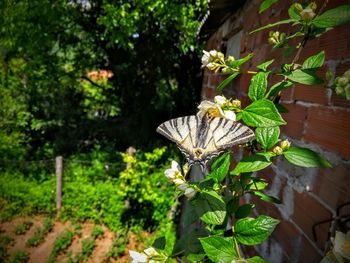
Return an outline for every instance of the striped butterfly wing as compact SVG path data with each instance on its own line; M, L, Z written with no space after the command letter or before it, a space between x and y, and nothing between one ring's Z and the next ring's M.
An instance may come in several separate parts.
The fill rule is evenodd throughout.
M177 144L177 145L187 158L189 165L191 165L196 162L204 166L204 163L225 150L233 146L233 145L242 144L254 139L254 132L246 126L239 123L221 118L213 118L209 119L205 117L201 118L197 116L186 116L167 121L163 123L157 128L157 132L161 134Z
M224 150L230 148L235 145L243 144L254 139L255 135L253 131L248 127L240 123L225 119L221 118L214 118L210 124L209 129L211 130L216 149L222 149Z

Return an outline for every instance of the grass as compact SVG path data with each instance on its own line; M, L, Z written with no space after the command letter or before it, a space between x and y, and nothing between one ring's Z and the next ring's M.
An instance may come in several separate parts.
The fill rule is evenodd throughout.
M26 244L29 246L34 247L32 246L37 246L43 242L47 233L49 233L52 229L54 225L51 218L47 218L44 220L43 227L39 227L35 230L34 234L31 238L27 240Z
M104 235L104 231L102 227L98 225L95 225L94 227L91 235L93 239L96 239L103 236Z
M12 259L11 259L5 262L8 263L24 263L28 261L29 257L29 253L25 251L17 251Z
M72 242L73 241L74 233L74 232L70 230L67 230L64 232L56 238L53 248L49 257L46 262L47 263L51 263L56 262L56 259L55 258L62 252L67 249Z
M127 246L128 242L128 235L126 230L124 231L120 231L119 234L118 232L113 240L113 241L112 245L110 249L107 253L106 256L109 258L117 258L123 255Z
M16 235L20 235L24 234L30 229L33 224L33 222L29 221L24 221L23 223L19 224L15 227L15 231L14 231Z
M7 246L9 246L13 244L14 243L14 239L11 237L5 234L1 234L0 237L0 262L1 262L6 258L8 257L7 248Z

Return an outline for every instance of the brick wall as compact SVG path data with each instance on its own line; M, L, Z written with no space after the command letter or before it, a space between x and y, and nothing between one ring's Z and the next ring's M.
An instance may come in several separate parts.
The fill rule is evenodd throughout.
M263 213L282 220L274 233L272 238L262 245L255 248L255 252L272 262L318 262L322 257L328 236L329 224L322 224L316 228L317 241L313 238L312 227L318 222L329 219L335 215L337 206L350 201L350 102L339 97L329 89L319 86L297 85L293 88L282 93L282 103L290 112L282 115L289 125L282 127L282 138L289 138L294 145L308 147L322 154L332 162L334 169L305 169L291 165L284 160L279 159L268 169L259 174L271 183L267 192L279 197L284 204L278 205L273 205L251 198L257 205L256 213ZM240 54L241 58L251 52L255 54L247 67L251 69L262 62L273 58L277 60L272 66L290 62L291 58L283 58L280 49L271 53L271 47L267 42L268 30L263 31L253 34L248 33L254 29L263 25L288 17L287 9L292 1L280 1L269 10L259 15L257 10L261 1L249 1L240 9L235 11L226 21L209 39L207 43L207 50L216 49L225 52L225 46L228 38L240 30L243 30L241 41ZM300 56L300 61L322 50L326 51L326 59L325 66L320 72L321 76L327 69L338 75L350 68L350 25L344 25L326 33L320 38L309 41ZM234 81L230 88L224 91L227 97L239 97L244 104L248 103L247 91L250 81L251 75L244 75ZM202 93L203 99L215 97L215 88L225 76L204 70ZM326 10L349 1L333 0L327 5ZM287 31L288 26L281 26L272 30ZM276 83L278 78L274 78L269 80ZM323 1L317 1L319 7Z

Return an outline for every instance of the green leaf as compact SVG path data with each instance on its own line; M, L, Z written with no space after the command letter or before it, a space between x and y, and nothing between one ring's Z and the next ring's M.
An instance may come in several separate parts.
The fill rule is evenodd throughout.
M338 26L343 24L350 23L350 5L342 5L332 9L328 10L323 13L319 16L312 20L312 24L317 27L322 28L326 28Z
M281 91L288 88L293 85L293 83L289 81L282 81L275 84L271 87L270 88L265 97L266 98L276 95Z
M282 20L275 23L269 24L265 26L261 27L250 32L250 34L263 30L269 28L274 27L278 25L291 23L296 22L298 21L294 19L285 19L287 20Z
M224 88L236 77L240 74L237 72L235 72L219 84L216 89L218 93L221 93Z
M248 125L254 127L269 127L281 125L286 124L286 123L278 112L274 104L270 100L262 99L255 101L244 109L242 115L243 121Z
M265 11L272 5L277 2L279 1L277 0L264 0L261 4L259 8L259 13L261 13Z
M266 71L268 66L272 64L274 61L274 59L267 61L257 66L257 68L261 70Z
M235 213L235 218L237 218L238 219L247 217L252 211L255 207L255 205L253 204L244 204L240 206L239 206Z
M253 178L255 177L251 178L252 182L248 184L247 185L245 190L264 190L268 185L268 184L264 179L258 178Z
M154 242L152 246L153 247L161 250L165 250L164 249L166 245L166 240L164 236L157 238Z
M256 171L261 170L269 166L272 162L266 159L266 157L259 155L251 155L253 156L248 156L243 158L236 166L234 170L229 174L233 175L237 175L241 173L252 172Z
M226 176L229 170L229 169L231 162L231 157L230 153L226 153L216 159L212 166L212 171L208 176L217 182L221 182Z
M326 52L322 51L317 54L310 57L305 60L302 66L303 69L312 69L321 67L323 65L325 58L325 53Z
M260 198L261 200L272 203L281 204L281 201L277 198L273 196L268 195L262 192L256 191L252 192L249 192L252 194Z
M235 60L230 63L231 67L235 68L239 67L243 64L248 61L252 58L254 54L252 53L248 54L246 57L236 60Z
M323 83L323 81L316 75L314 70L310 69L298 69L291 72L281 74L285 76L290 80L299 83L309 85L314 85Z
M279 136L280 134L280 130L278 126L274 126L276 127L260 127L256 128L255 132L256 136L256 140L260 143L263 149L267 150L273 147L278 141Z
M257 74L252 77L251 82L249 88L248 95L252 101L255 101L263 98L265 94L267 85L267 80L269 73L270 72L258 72Z
M201 238L200 241L202 245L204 250L211 261L216 262L230 263L234 260L238 258L237 254L234 248L234 242L232 237L228 237L210 236L212 237Z
M300 20L301 17L300 16L297 10L296 9L294 3L293 6L292 4L288 10L289 17L292 19L299 20Z
M226 209L228 214L230 215L234 213L235 213L239 206L239 198L237 197L229 196L225 196Z
M329 168L333 166L325 159L315 152L309 149L300 147L290 147L287 151L283 152L284 157L291 163L299 166L306 167L325 167Z
M246 259L247 262L250 263L268 263L267 261L262 258L258 256L254 256L254 257Z
M199 238L207 237L209 234L208 230L202 229L194 229L193 231L188 234L183 235L176 243L174 246L172 253L172 257L180 256L181 255L196 254L200 254L204 252L201 244L199 240Z
M287 108L284 106L280 104L276 104L278 105L275 105L279 113L288 113L289 112Z
M221 196L219 196L216 192L212 191L208 191L210 192L202 192L198 194L198 198L194 200L193 200L195 207L196 212L202 221L208 224L215 225L220 225L224 222L226 214L226 206Z
M257 245L261 243L267 239L271 234L275 228L279 221L270 217L262 215L255 219L253 218L246 218L238 220L236 224L235 231L236 237L239 242L245 245Z

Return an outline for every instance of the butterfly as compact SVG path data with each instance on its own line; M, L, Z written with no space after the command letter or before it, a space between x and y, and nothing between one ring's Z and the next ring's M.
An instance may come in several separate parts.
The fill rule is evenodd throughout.
M237 122L222 118L216 117L209 118L206 114L202 117L194 115L190 116L186 116L173 119L167 121L158 126L157 132L176 143L181 152L185 155L189 166L198 163L203 169L207 161L235 145L243 144L255 138L254 132L248 127Z

